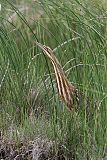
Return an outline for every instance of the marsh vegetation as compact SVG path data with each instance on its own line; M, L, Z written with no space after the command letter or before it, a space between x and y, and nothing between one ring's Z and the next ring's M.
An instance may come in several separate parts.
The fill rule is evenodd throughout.
M38 152L46 153L44 159L76 160L96 160L104 158L107 154L107 4L106 0L71 0L67 1L63 0L58 1L40 0L30 1L32 0L17 0L13 1L7 0L0 0L1 7L0 14L0 140L0 153L1 159L14 159L23 153L25 155L29 155L32 157L23 156L19 159L31 159L35 160L41 158L35 154ZM49 60L37 46L36 47L35 40L50 47L54 50L55 55L63 67L63 69L67 78L80 92L80 105L74 106L74 110L71 112L67 109L66 105L60 101L57 91L57 87L53 69ZM22 146L25 148L19 151ZM18 152L13 153L16 149ZM13 152L12 157L9 155Z

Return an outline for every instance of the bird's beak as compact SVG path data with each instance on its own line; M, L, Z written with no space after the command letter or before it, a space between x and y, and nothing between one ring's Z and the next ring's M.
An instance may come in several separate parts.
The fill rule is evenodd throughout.
M50 48L46 46L41 44L42 43L40 43L36 41L35 43L36 43L38 47L42 49L42 51L46 54L44 55L48 55L50 58L49 54L50 56L50 52L46 49Z
M43 45L40 43L38 43L37 41L35 42L39 48L41 48L45 55L48 56L52 61L52 57L53 51L47 46Z
M43 51L44 49L44 45L43 45L40 43L36 41L37 42L35 42L38 47L40 47Z

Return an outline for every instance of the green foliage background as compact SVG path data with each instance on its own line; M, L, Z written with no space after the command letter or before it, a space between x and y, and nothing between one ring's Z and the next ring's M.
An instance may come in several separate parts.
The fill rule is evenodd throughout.
M54 141L56 149L60 143L63 148L65 156L72 153L75 155L75 159L96 159L99 157L104 157L107 150L107 75L107 14L106 10L107 6L107 1L72 0L68 1L63 0L57 1L42 0L38 1L22 1L24 0L17 1L1 0L0 23L0 129L6 137L10 139L21 140L26 138L33 139L38 135L43 135ZM60 102L57 93L54 74L53 75L53 70L48 58L43 55L42 51L38 49L35 43L36 40L53 48L56 56L62 65L68 79L83 93L81 103L77 110L71 113L67 110L65 105Z

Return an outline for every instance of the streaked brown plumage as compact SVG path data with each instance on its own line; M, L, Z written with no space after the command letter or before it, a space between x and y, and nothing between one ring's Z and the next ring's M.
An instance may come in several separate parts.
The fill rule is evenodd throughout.
M60 97L62 100L63 101L66 103L67 107L71 110L73 109L73 106L75 102L75 100L78 101L79 99L78 100L77 90L67 79L65 76L64 72L59 62L55 56L52 49L47 46L41 44L37 42L35 43L42 49L46 56L48 56L48 57L50 60L53 66L56 78L57 83L58 93Z

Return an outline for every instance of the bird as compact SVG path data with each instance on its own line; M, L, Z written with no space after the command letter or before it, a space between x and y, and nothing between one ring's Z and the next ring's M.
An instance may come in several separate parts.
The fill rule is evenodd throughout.
M43 52L50 60L53 66L54 72L56 77L56 81L58 93L59 96L63 103L64 102L66 104L67 108L71 111L73 111L75 103L77 102L77 103L79 102L78 89L72 84L70 82L66 77L61 65L55 55L52 49L51 48L36 41L36 45L40 48L41 48Z

